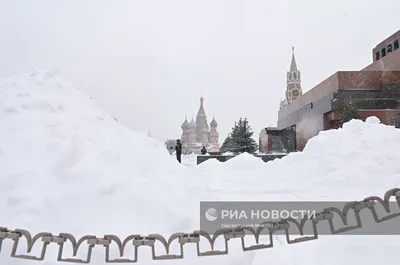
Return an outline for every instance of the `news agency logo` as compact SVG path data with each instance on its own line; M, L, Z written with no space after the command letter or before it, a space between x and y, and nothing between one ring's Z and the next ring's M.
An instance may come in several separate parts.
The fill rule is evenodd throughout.
M256 220L262 219L265 220L273 220L293 218L294 219L301 219L306 218L308 219L315 218L316 214L316 210L255 210L253 209L249 211L243 210L221 210L221 220L225 219L234 220L244 220L242 219L249 220L247 219Z
M215 221L218 217L218 213L216 209L214 208L210 208L205 211L205 216L208 221Z

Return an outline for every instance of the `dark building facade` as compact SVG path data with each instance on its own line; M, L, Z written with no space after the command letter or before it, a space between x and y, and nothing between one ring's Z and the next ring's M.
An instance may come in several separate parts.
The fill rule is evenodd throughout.
M377 116L383 124L392 125L398 111L400 96L400 49L397 44L400 36L400 30L376 46L373 51L374 55L374 62L360 71L341 71L337 72L289 104L282 105L278 113L278 123L276 128L265 128L267 140L259 150L266 153L277 152L283 152L302 151L309 139L315 136L322 130L337 129L340 125L344 107L354 104L358 111L357 118L364 120L371 116ZM380 54L378 59L377 52Z

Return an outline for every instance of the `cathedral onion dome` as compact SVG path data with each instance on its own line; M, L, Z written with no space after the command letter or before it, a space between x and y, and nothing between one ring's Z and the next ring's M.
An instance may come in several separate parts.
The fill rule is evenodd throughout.
M191 128L195 128L196 127L196 123L193 119L193 117L191 121L188 125L188 127Z
M215 127L219 126L218 125L218 124L215 119L214 117L210 124L210 126Z
M188 129L189 125L188 121L187 120L186 118L185 120L181 126L181 127L183 130Z

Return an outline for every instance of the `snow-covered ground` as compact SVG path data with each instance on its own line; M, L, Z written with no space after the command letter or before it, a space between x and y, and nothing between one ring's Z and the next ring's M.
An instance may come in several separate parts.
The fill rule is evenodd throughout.
M211 159L195 167L196 156L184 156L180 165L166 150L163 143L126 128L101 111L90 98L75 85L62 79L56 72L33 70L0 80L0 226L27 229L34 233L45 231L56 233L67 232L79 237L88 234L98 235L115 234L122 238L128 235L157 233L168 235L177 232L190 232L199 228L199 201L204 200L235 200L239 201L264 200L359 200L372 195L382 196L387 189L400 186L400 131L377 123L376 119L370 118L368 122L352 121L346 124L343 129L323 132L309 142L304 152L291 154L281 159L266 163L255 157L244 154L223 163ZM275 248L242 253L238 240L230 242L230 255L214 257L197 257L195 245L185 246L185 259L173 261L150 261L150 250L144 247L139 249L139 264L224 264L231 265L282 264L365 264L392 263L398 260L400 249L397 236L321 236L319 240L289 246L281 236L276 236ZM0 255L0 264L55 264L57 247L53 245L49 247L45 263L10 258L11 244L5 240ZM92 264L104 264L104 250L97 246L93 252Z
M195 167L197 164L197 156L195 154L191 154L189 155L182 155L181 161L183 165L191 167Z

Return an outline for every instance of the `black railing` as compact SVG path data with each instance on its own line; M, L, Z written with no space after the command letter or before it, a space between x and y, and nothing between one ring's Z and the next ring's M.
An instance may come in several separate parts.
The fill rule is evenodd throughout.
M235 157L235 155L198 155L197 158L197 165L198 165L210 159L216 159L221 162L225 162ZM253 156L261 158L264 162L268 162L277 159L279 159L287 155L288 154L258 154Z

